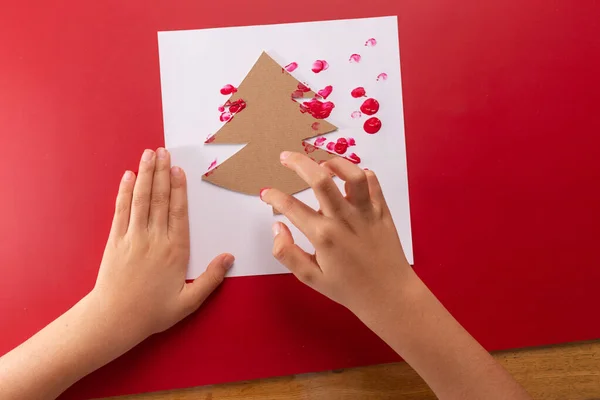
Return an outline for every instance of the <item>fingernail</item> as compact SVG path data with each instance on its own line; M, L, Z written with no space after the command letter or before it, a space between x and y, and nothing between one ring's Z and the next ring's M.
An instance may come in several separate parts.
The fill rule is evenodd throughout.
M133 177L133 172L129 171L126 171L123 176L123 181L130 181Z
M264 194L271 188L269 187L265 187L260 190L259 195L259 196L262 201Z
M291 152L287 151L285 151L280 154L280 161L284 161L285 160L290 156Z
M228 254L223 258L223 266L228 270L232 267L235 260L235 257L233 256L234 255Z
M181 174L181 168L176 166L171 168L171 172L172 176L177 177L179 177Z
M142 156L142 161L147 162L151 160L153 156L154 152L152 150L146 149L148 150L145 150Z
M369 169L368 168L364 168L365 171L369 171Z
M159 159L165 159L167 155L167 151L163 148L159 148L157 151L158 160Z
M274 237L276 237L281 231L281 226L279 222L277 222L272 225L273 238Z

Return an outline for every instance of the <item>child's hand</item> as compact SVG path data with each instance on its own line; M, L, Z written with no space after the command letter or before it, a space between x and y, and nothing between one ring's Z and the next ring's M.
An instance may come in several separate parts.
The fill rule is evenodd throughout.
M227 270L235 260L231 254L221 254L212 261L205 272L192 283L186 284L185 280L190 251L186 180L183 170L177 167L171 168L169 152L161 148L154 152L146 149L142 157L137 178L133 172L127 171L121 180L113 223L96 284L91 296L104 307L109 307L122 328L139 333L141 340L154 333L165 330L196 310L222 281Z
M405 257L390 213L375 174L370 171L364 171L357 166L342 158L336 158L319 165L303 154L284 152L281 156L281 163L294 171L313 188L322 209L318 213L295 198L274 188L262 189L261 198L283 214L306 235L317 251L314 255L307 253L294 244L294 240L286 224L276 223L273 227L275 237L273 249L274 256L294 273L301 281L356 313L371 305L384 300L390 292L401 290L401 284L414 274ZM345 181L346 197L341 194L331 176L331 172Z

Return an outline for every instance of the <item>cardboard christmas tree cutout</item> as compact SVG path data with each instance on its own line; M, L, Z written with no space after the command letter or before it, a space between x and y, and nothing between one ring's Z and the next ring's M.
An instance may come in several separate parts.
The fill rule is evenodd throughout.
M203 176L203 180L227 189L251 195L258 195L261 189L267 187L276 188L290 195L306 189L308 185L293 172L280 164L280 153L285 150L305 153L305 146L302 140L338 130L335 126L325 120L314 118L315 113L291 99L293 93L308 99L314 98L315 94L299 82L271 58L263 52L259 59L239 86L237 92L233 93L227 104L231 104L239 111L206 143L215 144L246 144L245 147L210 172ZM311 158L318 162L327 160L337 156L309 145ZM324 115L316 113L317 118Z

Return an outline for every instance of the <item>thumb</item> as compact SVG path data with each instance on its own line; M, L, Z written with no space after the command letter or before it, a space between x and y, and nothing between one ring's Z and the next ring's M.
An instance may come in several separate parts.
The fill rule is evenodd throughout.
M274 257L282 264L288 268L300 281L310 286L319 276L321 272L320 268L311 255L303 250L295 244L293 237L289 229L284 223L276 222L273 226L274 243L272 252Z
M232 254L224 253L212 260L205 271L197 278L192 282L185 285L182 295L184 303L190 311L190 313L196 310L223 281L226 273L231 267L235 259Z

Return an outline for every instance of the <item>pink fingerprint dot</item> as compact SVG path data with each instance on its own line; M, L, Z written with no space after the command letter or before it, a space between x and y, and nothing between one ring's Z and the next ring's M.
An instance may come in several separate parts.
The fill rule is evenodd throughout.
M356 111L352 112L351 116L353 119L357 119L362 117L362 113L359 111Z
M333 142L329 142L326 147L328 151L334 151L335 145L335 143Z
M204 143L211 143L215 140L216 136L214 135L209 135Z
M328 69L329 65L326 60L316 60L313 64L312 71L315 73L319 73L323 71Z
M225 107L223 106L219 106L218 109L219 112L223 112L225 111Z
M320 137L316 139L314 143L316 147L317 146L321 146L325 143L327 139L324 137Z
M292 62L284 67L287 72L292 72L298 68L298 63L296 62Z
M365 46L369 47L373 47L377 45L377 42L375 38L370 38L365 42Z
M330 85L329 85L324 88L318 91L318 95L322 97L323 99L327 99L332 92L333 91L333 87Z
M347 141L349 146L355 146L356 144L356 142L354 138L348 138Z
M349 62L352 63L359 63L361 60L361 55L357 54L352 54L350 57Z
M318 122L314 122L311 126L312 129L316 131L319 130L320 126L320 123Z
M384 81L388 79L388 75L386 73L382 73L378 75L377 80L378 81Z
M233 117L233 115L229 112L223 112L220 116L220 121L223 122L229 122Z

